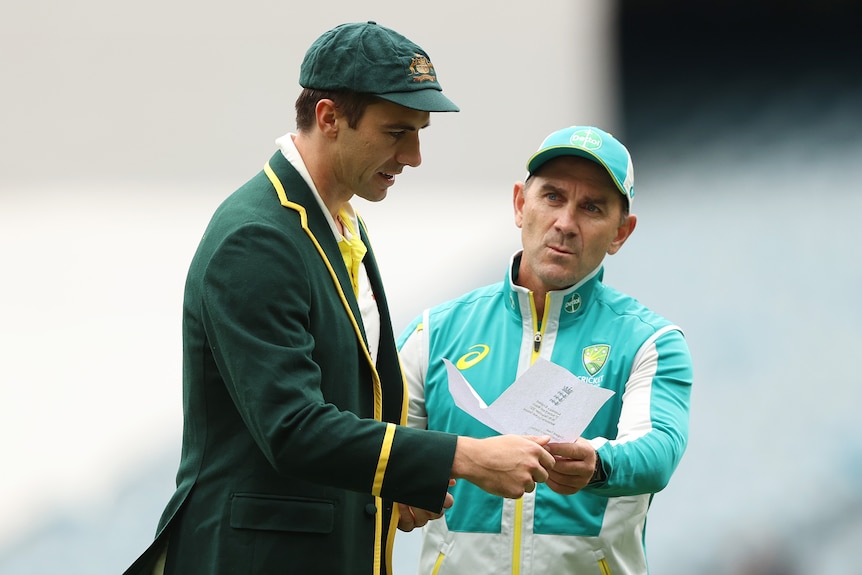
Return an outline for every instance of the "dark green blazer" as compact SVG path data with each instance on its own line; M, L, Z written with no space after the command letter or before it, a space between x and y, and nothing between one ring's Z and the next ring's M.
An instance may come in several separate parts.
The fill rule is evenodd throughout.
M376 369L369 357L361 316L336 240L310 188L279 151L261 172L227 199L215 212L190 266L185 291L183 317L183 387L184 433L176 492L165 509L153 544L125 573L149 575L157 557L168 543L166 574L199 575L296 575L389 574L397 514L392 513L393 500L436 511L442 507L454 454L456 436L406 428L406 392L381 279L364 225L360 232L368 250L364 261L381 315L381 331Z

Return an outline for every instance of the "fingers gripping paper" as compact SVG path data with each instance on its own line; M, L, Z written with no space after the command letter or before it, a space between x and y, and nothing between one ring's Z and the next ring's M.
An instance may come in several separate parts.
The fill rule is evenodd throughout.
M502 434L537 435L549 435L554 442L571 442L577 440L598 411L615 392L582 382L566 369L546 360L540 358L511 385L490 406L485 403L454 365L448 359L443 359L447 369L449 391L458 407L481 422Z

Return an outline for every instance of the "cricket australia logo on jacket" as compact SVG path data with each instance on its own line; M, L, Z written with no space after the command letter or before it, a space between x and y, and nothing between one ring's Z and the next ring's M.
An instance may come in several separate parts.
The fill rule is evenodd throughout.
M532 294L512 282L512 270L517 269L518 255L513 256L505 281L478 289L459 298L426 311L415 323L425 342L420 365L426 365L424 393L428 428L476 437L496 435L494 431L457 408L449 393L443 357L453 362L486 404L490 404L539 357L564 367L582 381L615 391L583 433L597 447L608 444L608 464L621 466L602 487L589 487L571 496L557 494L543 484L517 501L493 496L464 480L451 488L456 504L445 512L445 519L429 522L423 544L420 572L443 575L457 571L447 569L447 562L460 573L507 573L544 575L564 566L569 573L624 574L647 573L642 533L651 494L619 496L638 475L638 449L647 454L660 450L668 451L668 477L684 451L685 436L675 441L653 433L654 409L666 409L662 402L674 403L673 392L667 392L655 366L665 347L672 354L676 346L685 345L680 330L630 297L601 283L602 268L575 286L547 294L544 317L536 317ZM687 407L675 413L673 404L666 410L680 419L682 429L687 430ZM690 368L690 360L686 359L682 368Z

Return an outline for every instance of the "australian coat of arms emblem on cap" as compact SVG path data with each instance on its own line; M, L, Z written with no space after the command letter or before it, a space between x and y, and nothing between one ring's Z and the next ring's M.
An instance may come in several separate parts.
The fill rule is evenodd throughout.
M420 54L414 54L411 63L409 67L412 78L414 82L432 81L436 81L436 77L434 74L434 66L426 57Z

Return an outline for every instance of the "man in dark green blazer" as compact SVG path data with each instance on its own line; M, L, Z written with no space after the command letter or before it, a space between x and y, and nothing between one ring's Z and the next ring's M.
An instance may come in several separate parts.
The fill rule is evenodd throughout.
M462 478L503 497L519 497L547 478L555 459L542 447L549 439L512 436L477 439L405 427L407 396L380 275L364 225L348 201L355 195L371 201L382 200L402 168L420 164L419 131L428 125L431 111L459 111L443 94L428 54L400 34L371 22L338 26L319 37L307 52L299 75L303 90L297 101L297 133L284 135L264 169L228 198L215 212L190 266L185 291L183 317L183 445L175 493L163 513L154 542L127 571L127 575L389 574L396 527L408 531L436 518L454 502L447 490L451 480Z

